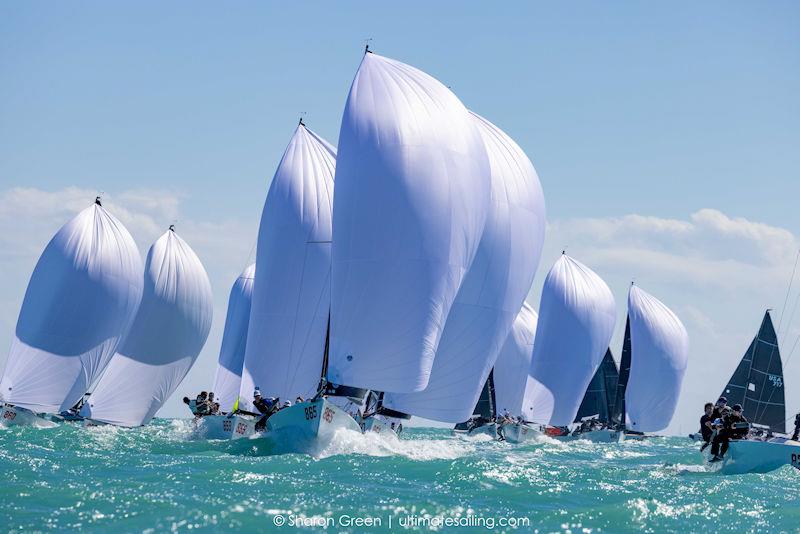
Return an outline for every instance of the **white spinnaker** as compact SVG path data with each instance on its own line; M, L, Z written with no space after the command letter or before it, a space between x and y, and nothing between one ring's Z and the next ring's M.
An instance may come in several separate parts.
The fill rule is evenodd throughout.
M142 300L130 329L80 414L94 420L122 426L131 427L147 424L187 374L206 341L212 320L212 294L209 279L199 259L187 243L170 229L150 247L145 265Z
M38 412L54 413L71 408L90 388L111 359L121 338L131 323L142 294L141 257L132 237L121 223L97 203L82 211L59 230L48 244L39 259L30 279L22 305L4 374L0 383L0 400Z
M252 392L258 386L264 395L294 401L297 396L306 398L315 394L321 377L330 302L331 217L333 201L333 181L336 164L336 151L324 140L301 124L297 128L279 164L267 195L260 224L257 251L257 266L245 360L240 391L240 409L252 410Z
M474 123L481 135L489 158L491 175L491 203L478 250L448 315L426 389L420 392L403 394L387 393L384 397L384 406L399 411L443 422L456 423L467 420L471 415L482 389L533 281L540 259L546 223L543 191L534 167L522 149L506 134L489 121L475 114L471 114Z
M635 286L631 286L628 297L628 316L630 320L631 352L631 364L630 375L625 393L625 404L627 415L627 428L642 432L653 432L662 430L668 426L674 414L688 360L688 335L684 326L676 315L658 299Z
M221 411L228 412L232 410L239 393L247 339L255 270L255 264L252 264L243 271L232 286L229 297L227 312L213 389L215 400L219 403Z
M488 158L480 134L466 108L448 88L427 74L398 61L366 53L353 81L342 119L337 160L332 257L331 342L327 378L334 384L398 392L420 391L426 387L441 334L455 296L474 257L486 219L490 193Z
M538 423L565 426L572 423L591 379L599 366L610 342L615 322L615 303L611 291L602 279L591 269L563 253L548 274L543 287L530 373L531 377L525 410L531 413L531 421Z
M493 374L495 397L495 410L498 415L502 415L506 411L514 417L522 416L527 422L532 420L529 403L525 403L525 397L538 318L537 313L528 304L524 303L502 348L494 365Z

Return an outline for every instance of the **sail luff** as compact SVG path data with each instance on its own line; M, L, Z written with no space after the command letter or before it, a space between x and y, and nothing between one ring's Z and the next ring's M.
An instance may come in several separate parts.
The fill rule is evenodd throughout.
M531 414L524 409L527 381L531 365L531 360L538 317L536 313L528 304L524 303L502 348L493 368L493 377L495 388L496 411L501 414L507 411L512 415L516 417L522 416L525 420L530 420Z

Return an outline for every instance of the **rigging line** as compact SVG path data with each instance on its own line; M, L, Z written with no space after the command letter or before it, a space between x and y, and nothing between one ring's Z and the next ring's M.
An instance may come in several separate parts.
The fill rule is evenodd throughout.
M791 359L791 358L794 353L800 339L800 335L798 335L793 345L792 349L786 359L784 363L783 367L785 367ZM773 388L771 393L769 397L766 402L767 404L771 402L772 397L778 388ZM784 411L785 409L785 397L784 399ZM784 423L789 420L788 418Z
M787 328L784 333L783 342L785 342L789 334L795 313L800 302L800 292L798 292L790 315L787 324Z
M783 317L788 300L792 286L798 262L800 259L800 248L797 253L787 291L782 311L780 316L778 329L778 333L780 333L782 324Z

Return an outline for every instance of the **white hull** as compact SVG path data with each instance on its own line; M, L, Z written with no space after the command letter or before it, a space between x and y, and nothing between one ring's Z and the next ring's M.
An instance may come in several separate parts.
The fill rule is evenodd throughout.
M0 416L0 425L7 426L32 426L42 428L50 428L58 426L56 423L27 409L6 404L2 404L2 416Z
M398 438L398 433L393 429L391 427L391 422L376 416L369 416L363 422L363 431L365 434L370 432L382 435L390 435Z
M502 426L502 430L505 437L505 440L511 443L519 443L537 438L544 435L540 427L535 427L525 424L516 423L514 424L507 424Z
M255 433L255 426L258 420L258 417L247 415L230 415L212 415L200 417L195 419L194 424L195 432L197 436L204 439L217 440L239 439L251 436Z
M800 470L800 442L776 438L770 441L742 440L730 440L730 446L722 461L707 464L707 470L725 474L764 473L776 470L788 464ZM706 460L710 459L710 446L705 451L704 456Z
M332 441L337 431L346 430L361 433L361 428L352 416L326 399L322 398L314 401L308 401L284 408L271 416L267 421L263 438L269 441L272 446L272 452L277 454L294 453L302 453L316 455L326 448Z

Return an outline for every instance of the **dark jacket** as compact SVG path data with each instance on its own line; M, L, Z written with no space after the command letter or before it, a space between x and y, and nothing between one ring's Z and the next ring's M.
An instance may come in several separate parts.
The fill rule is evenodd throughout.
M736 439L742 438L746 436L748 432L748 428L734 428L734 425L738 423L747 423L747 419L743 415L739 416L735 414L730 414L724 418L723 423L725 430L731 438Z
M715 415L713 414L710 416L703 414L700 419L700 426L701 434L704 440L705 441L709 441L713 433L713 429L708 427L705 423L709 422L713 423L714 419L716 419Z

